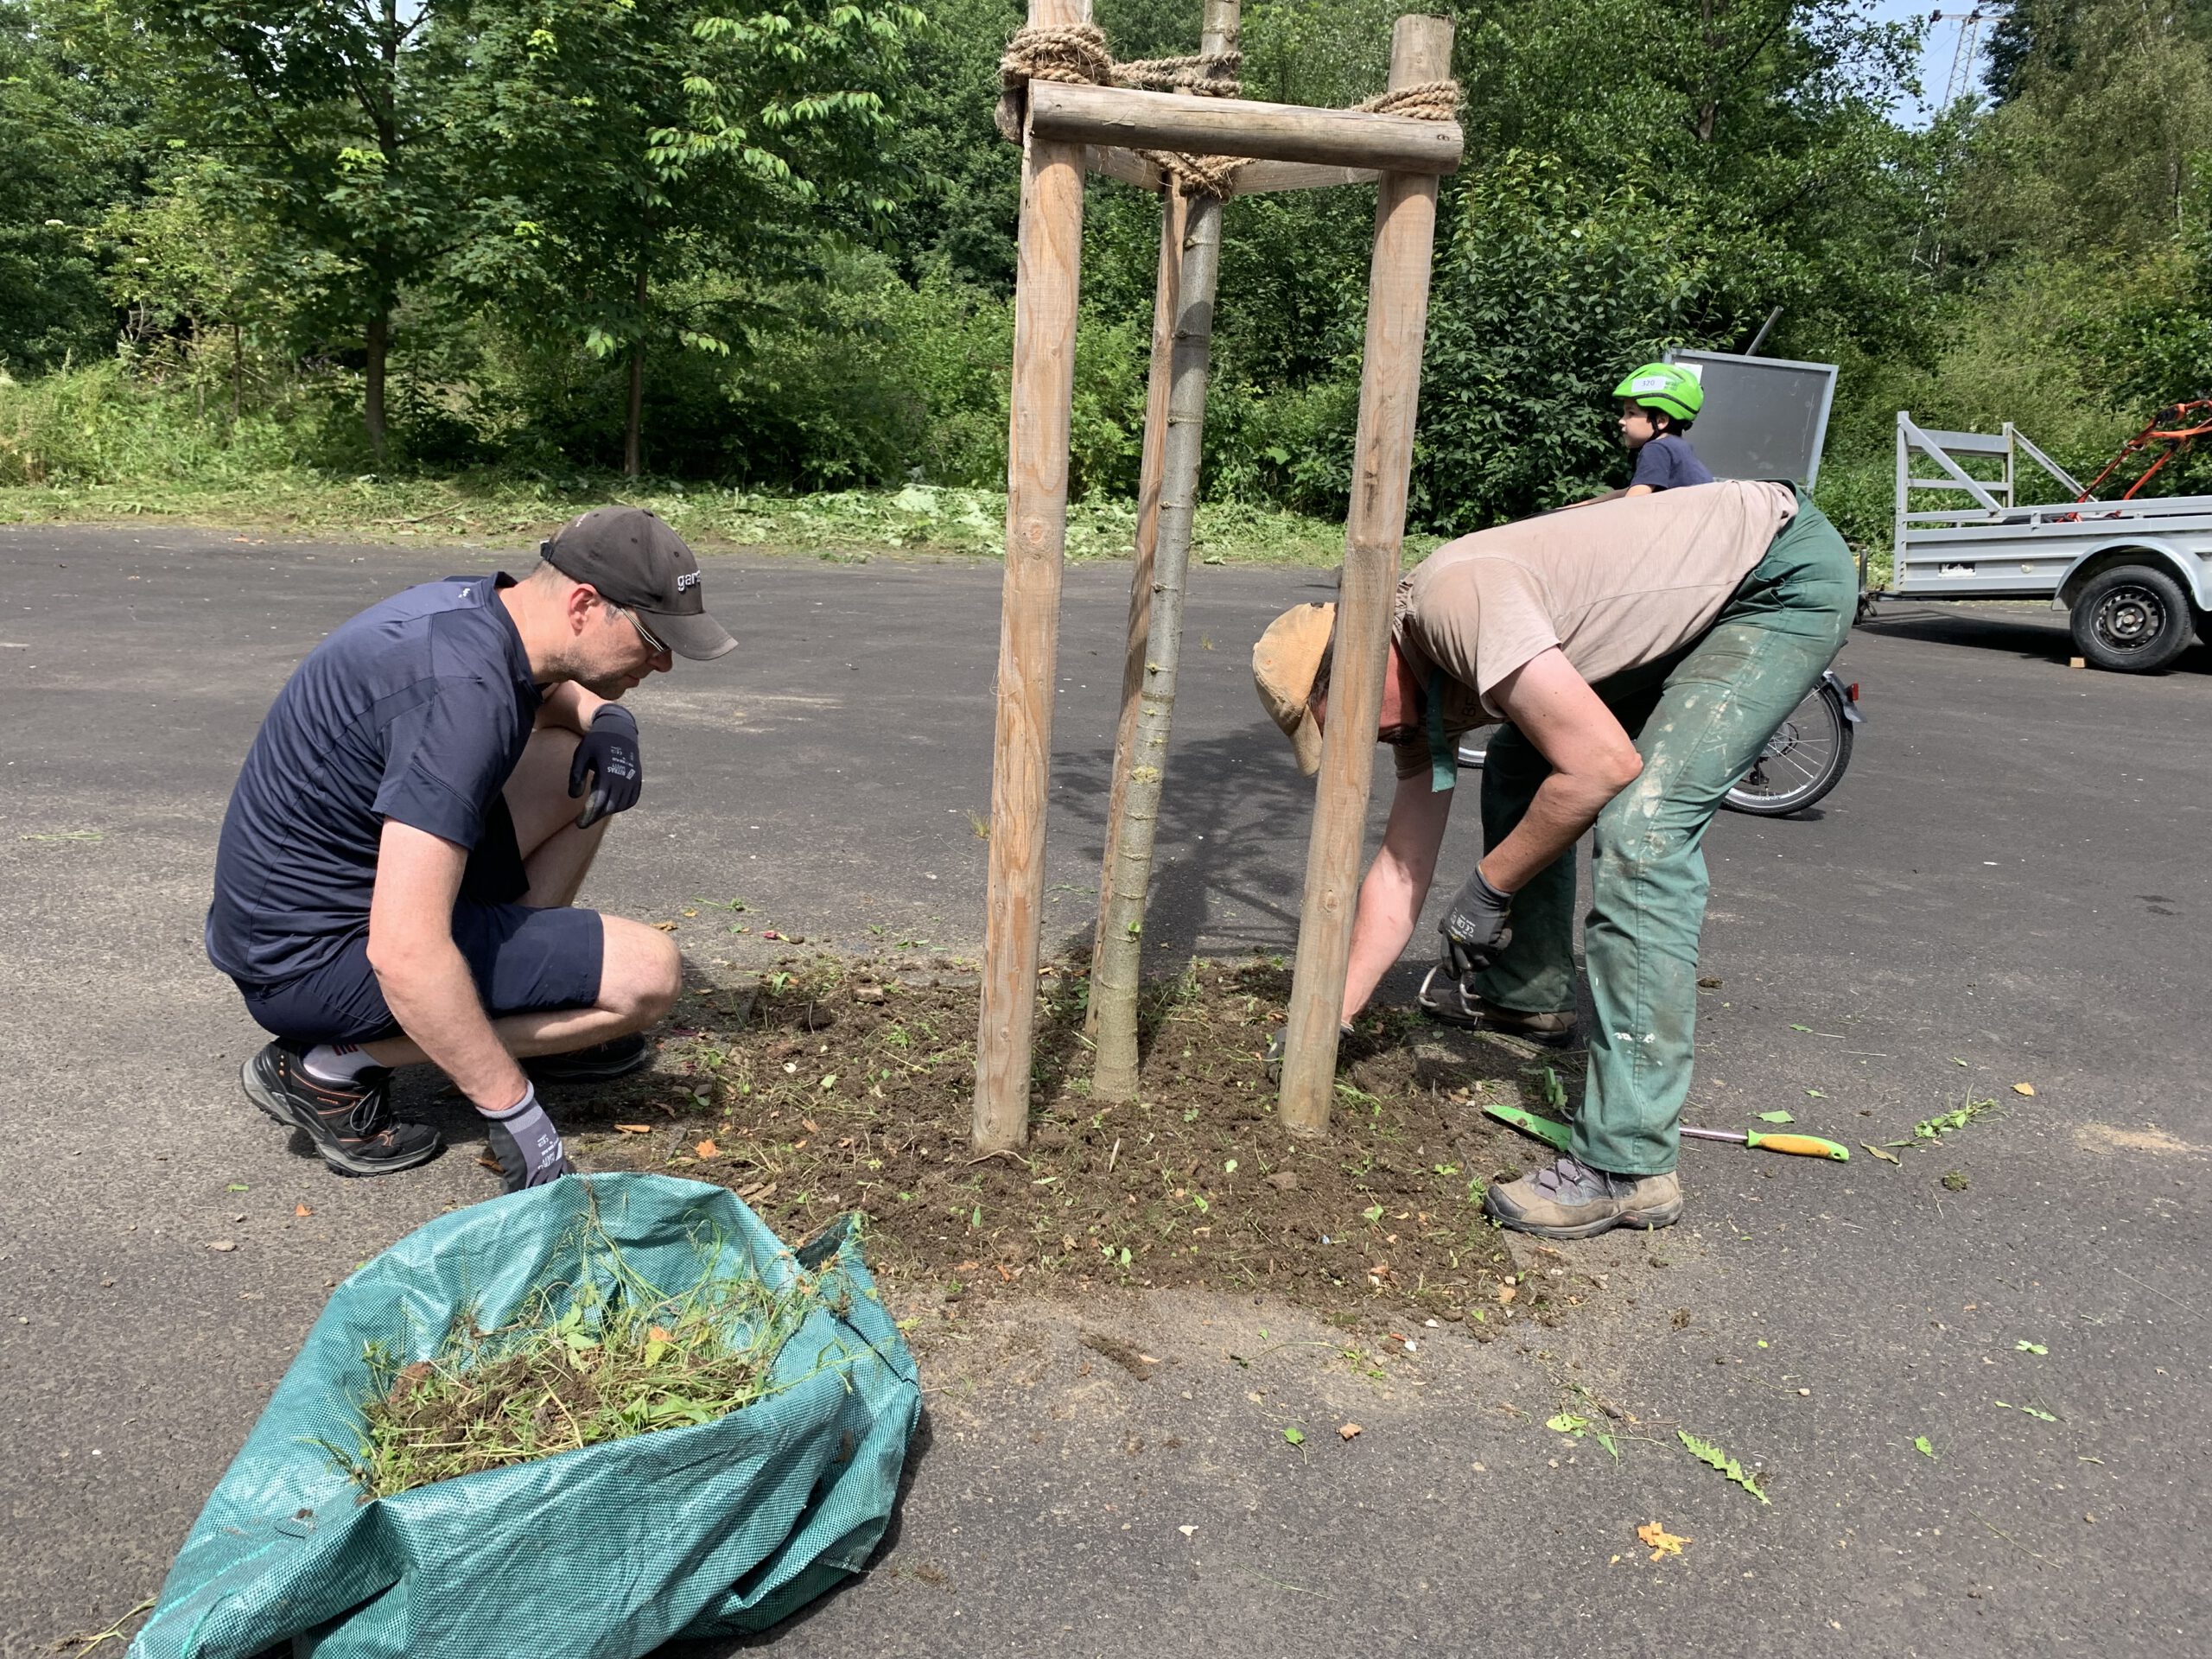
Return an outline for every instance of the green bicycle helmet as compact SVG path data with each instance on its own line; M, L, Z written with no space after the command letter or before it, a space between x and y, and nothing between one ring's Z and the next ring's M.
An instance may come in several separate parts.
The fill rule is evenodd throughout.
M1614 388L1613 397L1663 412L1681 423L1693 423L1702 408L1703 395L1699 378L1678 365L1656 361L1639 367Z

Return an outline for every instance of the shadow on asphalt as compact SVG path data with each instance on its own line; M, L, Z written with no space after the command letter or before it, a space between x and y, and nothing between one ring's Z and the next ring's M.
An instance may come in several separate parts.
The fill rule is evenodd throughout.
M1942 606L1899 609L1884 606L1872 620L1858 625L1860 630L1871 635L2004 653L2017 659L2063 667L2076 654L2063 617L2049 613L2022 613L2018 620L1983 611L1965 611ZM2212 647L2199 642L2184 652L2165 673L2212 675Z
M1196 954L1202 935L1221 936L1228 915L1238 917L1231 932L1252 940L1252 948L1287 950L1295 939L1300 897L1299 878L1288 877L1281 860L1255 860L1249 842L1255 837L1295 844L1299 871L1313 810L1313 784L1299 773L1270 726L1234 735L1172 744L1156 834L1152 893L1147 906L1146 967L1150 973ZM1113 754L1109 749L1055 757L1055 811L1070 814L1085 827L1084 857L1095 865L1103 855ZM1046 953L1089 954L1096 904L1082 920L1048 944Z

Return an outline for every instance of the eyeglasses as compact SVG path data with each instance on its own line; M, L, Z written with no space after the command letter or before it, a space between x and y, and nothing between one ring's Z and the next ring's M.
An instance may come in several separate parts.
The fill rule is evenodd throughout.
M625 618L634 629L652 655L657 657L669 653L670 648L658 640L645 626L635 613L612 601L607 601L608 607Z

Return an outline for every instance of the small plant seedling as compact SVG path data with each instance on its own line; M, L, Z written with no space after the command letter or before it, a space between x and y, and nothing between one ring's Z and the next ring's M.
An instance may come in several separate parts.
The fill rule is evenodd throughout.
M2049 1351L2047 1345L2022 1339L2016 1341L2016 1351L2025 1352L2038 1356L2047 1356Z

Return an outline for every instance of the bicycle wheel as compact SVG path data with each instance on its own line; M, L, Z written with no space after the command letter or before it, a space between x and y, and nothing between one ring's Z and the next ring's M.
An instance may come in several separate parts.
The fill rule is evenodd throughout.
M1756 816L1779 817L1802 811L1819 801L1835 786L1848 764L1853 743L1853 728L1845 715L1842 696L1826 680L1816 685L1777 728L1745 777L1726 796L1723 804L1731 810Z

